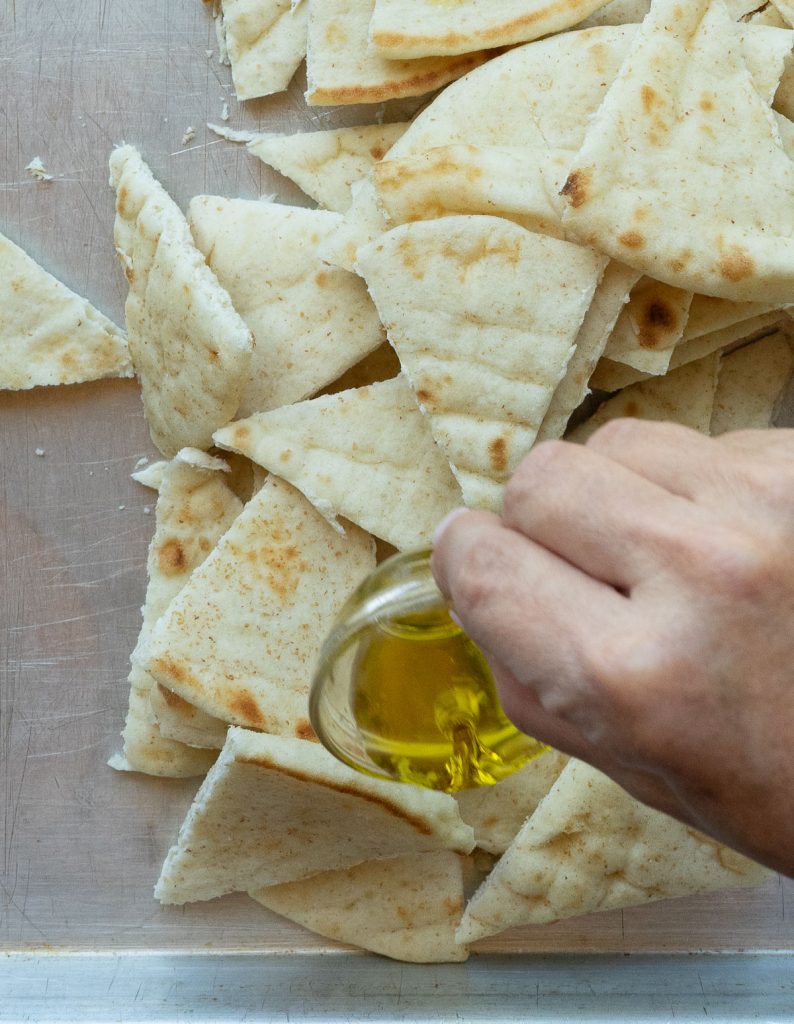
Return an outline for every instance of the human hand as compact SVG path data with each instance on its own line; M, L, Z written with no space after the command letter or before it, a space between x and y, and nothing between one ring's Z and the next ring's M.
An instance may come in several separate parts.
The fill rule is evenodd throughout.
M541 443L526 457L506 489L503 516L471 511L449 518L440 527L432 560L433 573L466 630L488 655L506 712L523 731L599 768L642 801L680 819L781 872L794 873L794 430L746 431L711 439L674 424L617 419L603 427L583 446L562 442Z

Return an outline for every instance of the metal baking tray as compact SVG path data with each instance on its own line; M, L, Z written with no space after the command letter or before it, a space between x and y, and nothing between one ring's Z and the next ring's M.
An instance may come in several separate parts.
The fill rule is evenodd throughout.
M138 632L154 496L128 477L140 456L153 456L135 383L118 381L0 395L0 542L3 554L0 594L0 827L3 832L0 917L0 1020L515 1020L794 1019L794 882L775 878L759 889L689 899L514 931L482 942L468 964L433 967L405 966L334 946L239 896L178 908L159 908L151 889L197 784L114 773L105 763L118 747L126 700L127 659ZM211 18L199 0L137 0L133 5L97 0L0 0L0 229L68 284L121 324L126 286L112 247L113 196L107 184L108 151L121 140L135 143L179 203L202 191L253 198L275 191L286 202L306 203L300 191L244 151L206 131L229 103L230 127L292 131L364 123L378 113L390 119L416 110L421 101L383 109L306 109L300 79L286 95L240 105L235 100L228 69L219 65ZM38 155L55 180L37 183L23 168ZM196 139L182 143L187 127L196 128Z

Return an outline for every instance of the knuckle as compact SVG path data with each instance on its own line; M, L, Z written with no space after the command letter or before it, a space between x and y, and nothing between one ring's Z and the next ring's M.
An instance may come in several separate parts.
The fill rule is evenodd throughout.
M499 585L501 574L497 568L504 557L497 543L488 537L484 537L468 548L460 560L455 577L452 581L452 598L454 606L460 611L470 614L475 613L492 602Z
M566 471L576 453L574 446L567 442L552 440L542 442L534 447L531 451L521 462L507 486L504 497L503 511L508 516L513 512L523 508L529 500L536 498L540 487L548 487L550 479Z
M780 562L776 555L774 545L739 531L721 529L709 533L700 543L697 559L697 566L704 574L706 581L723 594L734 599L754 599L764 592L777 577Z
M600 427L586 442L586 446L601 451L624 449L629 441L635 438L642 428L642 421L635 418L626 417L611 420Z

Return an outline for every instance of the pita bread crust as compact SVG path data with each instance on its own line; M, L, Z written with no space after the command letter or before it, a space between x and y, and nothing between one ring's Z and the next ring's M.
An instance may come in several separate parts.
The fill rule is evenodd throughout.
M126 308L130 352L141 386L144 406L153 441L164 455L171 456L186 445L204 449L210 447L212 430L231 420L237 409L251 354L251 334L193 243L186 220L133 147L124 145L110 154L111 184L117 191L114 239L130 285Z
M571 760L493 871L469 902L456 938L467 943L516 925L548 923L572 916L647 903L656 900L758 884L772 876L768 870L677 821L638 802L600 772L582 762Z
M472 216L447 218L400 226L359 252L359 266L437 443L447 456L468 506L500 510L504 485L533 444L554 391L563 376L579 330L607 261L593 251L525 230L503 219Z
M417 787L371 779L340 763L320 745L232 728L217 762L204 781L166 859L154 895L163 903L176 904L207 899L234 891L251 891L380 858L447 848L468 854L474 846L473 831L462 822L453 797Z
M450 851L443 850L365 862L348 869L323 872L306 879L261 889L249 894L264 906L323 936L403 961L417 963L460 962L468 959L468 949L455 943L455 932L463 910L464 892L461 857Z
M332 524L341 515L403 551L428 546L437 522L464 500L443 454L433 440L431 432L403 375L384 382L323 397L248 418L217 432L215 440L219 447L241 452L299 488Z
M488 59L491 54L484 52L468 53L453 57L432 57L414 61L392 61L379 56L369 43L368 36L369 22L376 0L357 0L356 4L344 0L312 0L309 9L307 68L308 86L305 99L309 105L320 105L369 103L421 95L434 90L463 75Z
M0 350L3 354L0 369L0 389L19 390L39 386L77 383L111 377L132 377L133 373L125 336L121 330L86 300L72 291L43 269L19 247L0 233Z
M764 339L741 348L722 359L711 422L711 435L716 436L732 430L766 429L771 427L783 392L794 370L794 353L787 335L780 331Z
M380 125L376 124L286 135L271 133L256 134L248 144L248 149L261 160L295 182L303 191L325 209L343 213L351 206L351 185L365 176L377 162L382 159L408 126L407 122Z
M440 3L436 0L376 0L370 23L370 40L374 49L383 56L394 59L413 59L435 55L457 55L475 50L526 42L570 28L606 4L609 0L499 0L498 5L489 0L468 0L464 3Z
M563 222L568 230L636 268L672 286L738 301L787 302L794 289L794 167L782 148L774 117L756 90L743 58L740 34L720 0L693 0L683 7L674 0L657 0L574 160L563 191L568 203ZM770 28L754 28L753 32L779 32ZM631 150L621 140L632 137Z
M345 271L327 267L316 254L317 247L342 220L339 214L253 200L200 196L192 199L187 216L197 245L254 337L254 349L238 412L239 417L301 401L331 382L383 343L384 332L375 309L360 278Z
M145 644L155 624L241 510L242 504L229 489L225 479L229 468L223 460L211 458L204 453L185 449L157 472L159 496L155 510L155 532L150 545L147 560L148 582L145 601L142 611L143 623L135 650ZM128 680L130 685L129 705L123 733L123 755L113 766L160 776L187 777L205 774L215 758L214 752L193 749L162 734L150 708L150 698L155 682L148 672L133 663ZM151 477L160 464L147 468Z
M242 100L265 96L285 90L306 53L308 17L307 4L296 8L291 5L290 0L222 0L222 12L227 52L231 62L233 80L237 97Z
M134 653L134 660L160 683L205 712L224 721L290 736L315 738L308 720L308 694L312 673L323 639L348 596L375 565L373 539L351 524L344 533L335 532L297 490L275 476L270 475L155 626L145 645Z

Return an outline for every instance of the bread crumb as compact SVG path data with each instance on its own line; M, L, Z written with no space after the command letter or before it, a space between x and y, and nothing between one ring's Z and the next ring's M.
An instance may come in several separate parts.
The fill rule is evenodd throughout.
M228 102L224 102L222 107L221 114L221 119L224 121L228 121L230 117Z
M182 138L182 144L185 145L189 144L196 136L196 130L194 126L190 126L186 128Z
M121 511L126 509L126 505L122 504L121 503L118 507L118 510Z
M45 449L43 448L37 447L35 450L35 455L39 457L43 457L45 454Z
M46 182L53 180L53 176L47 172L40 157L33 158L29 164L25 168L30 174L34 178L39 181Z
M151 507L149 506L144 506L143 508L143 512L146 516L147 515L151 514Z
M211 59L213 55L213 50L209 49L205 49L205 53L208 59Z
M134 469L137 470L144 466L148 464L150 460L148 456L143 456L139 458L135 464Z

